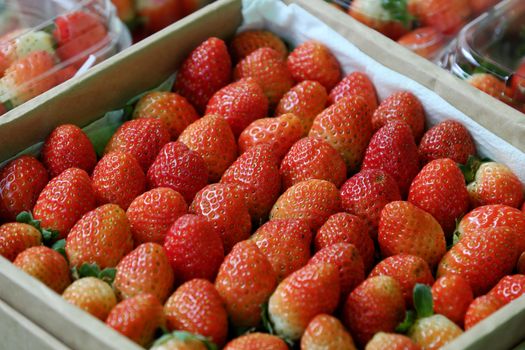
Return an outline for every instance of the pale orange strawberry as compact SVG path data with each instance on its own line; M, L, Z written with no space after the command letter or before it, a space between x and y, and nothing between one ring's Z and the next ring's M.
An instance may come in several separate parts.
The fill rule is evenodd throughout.
M504 303L508 303L522 296L525 292L525 275L519 274L508 276L503 277L491 290L488 294L490 295L494 295L504 302Z
M234 61L235 62L239 62L251 53L260 48L267 47L274 49L285 59L288 53L286 46L280 38L271 32L262 30L247 30L249 31L242 32L236 35L232 40L230 44L230 52Z
M489 294L478 297L472 301L468 308L466 312L464 321L465 329L466 330L470 329L479 322L488 317L495 312L504 306L505 304L503 301L494 295Z
M365 350L419 350L422 349L409 338L403 335L399 334L388 333L382 332L377 332L373 337L366 345Z
M29 248L34 246L38 246L42 244L42 236L41 232L31 225L24 223L7 223L0 226L0 255L12 262L20 253Z
M75 281L64 290L62 297L69 303L74 305L104 322L110 312L117 303L117 299L113 290L108 283L95 277L84 277Z
M301 339L301 350L315 350L319 349L334 350L356 350L352 337L337 318L326 314L319 314L310 321Z
M156 340L153 345L150 349L153 350L207 350L211 347L217 345L212 343L209 339L201 335L197 334L190 333L185 331L175 331L164 335Z
M443 315L461 327L463 326L464 316L470 304L473 300L473 295L471 287L465 279L460 276L451 274L438 278L432 287L432 294L434 309L435 313Z
M392 12L392 11L382 6L383 3L379 0L354 0L348 9L348 14L360 22L378 31L393 40L397 40L401 36L409 30L411 24L411 20L403 6L405 2L396 3L395 7L397 11Z
M463 333L462 329L449 319L442 315L437 314L432 316L418 319L409 331L408 335L414 343L418 344L422 349L437 350L441 348L452 341Z
M288 350L289 348L287 344L280 338L276 336L264 333L255 333L251 333L241 336L230 341L223 350L251 350L255 349L268 350Z
M446 44L445 36L438 30L434 27L429 26L418 28L404 35L397 40L398 43L419 55L430 60L434 59L436 56L443 48Z
M328 99L329 103L333 104L346 97L355 95L363 97L370 109L370 113L374 112L378 105L378 100L374 85L366 74L362 72L357 71L349 74L344 78L331 90Z
M470 85L499 100L503 101L507 101L509 97L506 95L507 89L504 82L498 78L491 74L487 73L475 73L466 80Z

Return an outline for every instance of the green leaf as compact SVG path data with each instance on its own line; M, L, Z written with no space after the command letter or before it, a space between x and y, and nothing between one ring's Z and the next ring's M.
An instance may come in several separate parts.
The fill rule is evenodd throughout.
M481 159L478 157L474 155L470 155L465 165L459 165L459 167L463 174L466 182L468 184L474 181L476 173L483 162L485 162L485 159Z
M384 9L388 12L393 20L397 21L402 23L405 28L411 28L411 25L414 18L409 12L407 6L407 0L381 0L381 4Z
M111 285L113 282L115 278L117 270L116 268L105 268L99 273L97 277L102 280L106 282Z
M67 261L67 257L65 249L66 241L65 239L61 239L61 240L56 241L52 246L51 248L56 251L58 252L66 258Z
M34 220L31 213L26 211L22 211L24 212L19 213L16 218L16 221L20 223L29 223Z
M398 333L407 333L412 326L415 322L417 318L416 312L413 310L407 310L403 322L398 325L395 330Z
M417 318L423 318L428 317L433 315L433 301L432 297L431 288L424 284L417 283L414 288L413 295L414 304L417 314Z
M275 334L275 331L269 317L269 310L268 303L265 303L261 305L261 316L263 328L265 330L270 334Z
M203 335L191 333L186 331L175 331L171 334L171 338L173 337L178 338L178 339L183 341L190 340L197 340L201 342L205 345L208 350L218 350L218 349L217 345L210 340L210 338L202 336Z
M88 277L94 277L98 278L98 277L100 273L100 269L97 264L83 263L78 270L78 272L79 278Z
M44 243L44 244L49 245L53 242L55 241L55 239L59 237L59 232L55 230L49 229L43 229L41 230Z

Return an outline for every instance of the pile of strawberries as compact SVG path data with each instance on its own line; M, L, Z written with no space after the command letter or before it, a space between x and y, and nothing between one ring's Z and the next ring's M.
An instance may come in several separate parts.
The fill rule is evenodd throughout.
M114 133L99 161L89 138L75 125L60 125L46 139L39 159L24 155L10 162L0 173L0 218L6 222L0 228L0 254L76 305L142 346L149 346L158 335L153 349L288 349L289 343L304 349L437 349L525 291L525 214L519 209L523 203L523 188L517 176L505 165L475 158L476 148L467 130L457 121L444 121L425 132L425 111L419 100L409 91L398 91L379 104L374 86L364 73L354 72L342 78L339 62L323 44L308 40L289 53L281 39L266 31L248 31L235 36L228 49L222 40L211 37L190 53L178 72L173 92L151 92L139 99L131 118Z

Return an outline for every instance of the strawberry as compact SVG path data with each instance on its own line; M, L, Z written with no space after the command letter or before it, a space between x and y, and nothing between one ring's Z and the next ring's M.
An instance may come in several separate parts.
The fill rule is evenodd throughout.
M137 245L147 242L151 242L163 244L165 235L171 226L178 218L187 213L188 207L182 195L170 188L159 187L151 190L135 198L128 208L126 214L129 221L134 242Z
M278 104L275 111L276 116L289 113L296 115L300 120L303 130L302 136L307 136L310 129L316 116L323 111L327 102L327 93L325 88L317 81L305 80L296 85L283 95Z
M287 48L283 41L277 36L269 31L259 30L247 30L249 31L242 32L236 35L232 40L230 44L230 53L235 63L240 61L253 52L260 48L268 47L273 49L281 55L282 59L286 59L288 52Z
M305 137L294 143L283 159L280 166L280 172L283 183L283 188L288 188L302 181L313 179L325 180L333 183L339 188L346 178L346 165L340 154L327 142L322 139L314 137Z
M376 132L371 139L365 154L361 170L374 169L379 169L383 170L395 179L399 187L400 192L403 197L407 195L411 183L414 177L418 174L419 170L418 152L410 127L405 123L401 121L393 121L388 123Z
M138 17L143 19L144 25L144 30L147 34L156 32L173 23L183 17L183 13L182 2L175 0L139 0L135 2L135 7Z
M437 221L428 213L408 202L402 201L395 201L386 205L382 211L379 225L378 240L382 255L386 257L398 254L408 254L418 256L422 258L428 263L431 268L434 268L446 252L446 247L445 236L442 229Z
M12 262L16 258L18 254L31 247L42 245L42 236L39 230L29 224L21 223L7 223L0 226L0 255Z
M183 196L187 203L191 203L196 193L206 185L208 180L208 170L205 162L199 154L180 142L170 142L163 147L147 172L148 187L152 188L161 187L168 187L178 192Z
M484 12L492 7L492 6L496 5L499 1L497 0L469 0L469 5L471 9L474 14L478 14Z
M433 60L444 47L447 44L444 36L437 28L430 26L418 28L404 35L396 41L403 46L421 56L430 60Z
M263 90L268 99L270 108L273 109L282 97L293 85L293 79L289 70L280 53L269 47L263 47L252 52L237 64L234 70L234 79L237 80L250 77L254 79L260 86Z
M374 112L378 105L378 100L374 85L366 74L362 72L356 71L349 74L338 83L330 92L328 99L330 104L336 103L343 98L353 96L360 96L366 100L366 104L369 106L371 115Z
M298 340L303 334L311 320L316 316L324 313L331 314L335 309L339 301L340 291L340 287L338 270L334 265L320 262L309 264L293 273L280 283L270 298L268 308L269 318L274 327L276 334L291 340Z
M184 331L175 331L168 334L163 335L162 337L158 338L150 349L153 350L205 350L214 349L215 344L212 345L208 339L200 335L194 334Z
M255 349L266 350L288 350L289 348L285 342L280 338L276 336L268 334L255 332L257 333L250 333L234 339L227 344L223 350L251 350Z
M337 318L326 314L320 314L311 320L306 329L301 339L301 350L314 350L318 349L337 350L356 350L352 337Z
M430 26L435 28L446 35L453 35L462 28L470 14L469 0L419 0L413 1L415 4L416 15L423 26Z
M391 121L403 121L409 125L413 134L416 144L420 140L424 132L425 122L425 113L422 105L418 98L415 95L408 91L402 91L398 92L395 92L384 100L375 111L372 118L372 125L374 130L377 130L384 126Z
M482 320L486 318L501 308L506 304L494 295L489 294L475 298L466 311L464 323L466 331Z
M348 213L353 214L363 219L367 225L370 238L377 239L377 234L380 217L380 214L385 205L393 201L398 201L402 199L396 182L393 177L383 170L377 169L366 169L356 174L345 182L340 191L342 207Z
M466 80L470 85L499 100L505 102L509 102L509 96L507 96L507 88L505 85L505 83L495 76L491 74L487 73L475 73L466 79Z
M220 39L214 37L210 37L191 52L182 64L178 72L174 88L176 92L182 95L201 113L205 110L207 104L211 97L219 90L230 82L232 73L231 64L231 60L225 43Z
M378 31L393 40L396 40L407 32L411 26L411 17L408 15L406 7L406 2L384 2L377 0L354 0L349 7L348 12L351 16L360 22Z
M287 113L274 118L267 118L259 119L253 122L244 129L240 135L238 140L239 150L242 153L250 148L260 144L269 144L277 158L281 160L296 141L300 139L303 131L301 126L300 119L293 114Z
M377 276L368 278L357 287L348 297L345 304L343 312L344 323L350 330L358 344L363 346L372 338L374 334L381 331L386 332L393 332L397 325L403 320L405 312L405 305L403 297L401 285L393 278L389 276Z
M516 268L517 273L521 274L525 274L525 252L522 252L520 256L517 263Z
M425 164L430 161L441 158L449 158L457 163L466 164L470 155L476 155L476 148L473 140L467 129L459 122L452 120L446 120L436 125L427 131L423 136L419 145L419 152L421 161Z
M119 127L106 146L105 151L106 154L111 152L118 151L131 153L135 157L142 167L145 174L153 162L164 145L168 143L170 139L170 134L168 129L164 123L160 120L151 118L141 118L139 119L125 122L122 126Z
M141 97L137 103L133 112L133 118L157 118L163 121L169 130L171 138L175 141L186 127L197 120L199 116L192 105L182 96L176 93L163 91L153 91Z
M95 277L84 277L75 281L64 290L62 297L69 303L74 305L88 313L104 322L110 312L117 303L117 299L110 285L104 281Z
M113 267L132 249L133 245L132 237L129 222L124 211L118 206L114 204L105 204L85 214L75 225L67 236L65 250L71 266L79 267L84 263L96 263L100 268Z
M219 115L207 115L188 126L179 136L178 141L184 144L190 149L198 153L202 158L206 164L208 171L208 178L210 182L218 182L224 172L237 158L237 145L233 134L229 125L223 117Z
M49 179L48 174L44 166L35 157L23 155L17 158L8 163L0 172L0 220L5 219L5 220L14 221L19 213L26 211L31 211L37 200L40 193L47 183Z
M227 314L221 297L212 283L207 280L201 279L193 279L181 285L168 299L164 307L164 315L166 319L167 327L170 331L176 329L202 335L211 339L215 343L220 346L224 345L227 336L228 328L228 323Z
M350 172L355 172L358 168L363 158L367 146L372 136L372 131L369 111L364 99L357 96L351 96L340 101L321 112L315 119L309 133L309 136L323 138L341 154Z
M445 276L438 278L432 287L432 294L434 310L437 314L441 314L448 318L459 326L463 326L463 322L465 314L470 304L473 300L473 295L471 287L465 279L458 275L445 275Z
M331 215L337 213L340 209L340 198L339 193L335 185L328 181L312 179L300 182L289 188L278 198L273 207L270 214L270 219L279 219L294 218L305 219L311 230L317 231Z
M341 68L339 63L336 58L328 48L323 44L317 41L309 40L297 46L290 54L287 59L287 66L292 75L293 79L298 82L309 80L317 81L329 91L341 80Z
M410 330L408 334L412 341L418 345L423 349L436 350L440 349L462 334L463 332L456 324L444 316L439 314L417 320Z
M56 251L44 246L34 246L23 251L17 256L13 262L13 264L17 267L40 281L48 287L58 293L61 293L71 282L68 264L62 255Z
M423 167L419 174L414 179L409 189L408 201L429 213L439 222L446 236L450 237L455 229L457 219L461 218L469 210L469 197L462 172L453 160L447 158L432 161Z
M226 257L221 265L215 282L215 286L225 304L230 320L235 327L256 327L261 321L261 305L266 302L275 288L277 283L277 275L274 271L270 262L253 241L248 240L237 243Z
M281 187L281 181L278 168L278 161L268 145L259 145L250 149L238 157L238 158L226 171L222 176L221 183L237 185L246 195L246 202L251 217L254 222L263 222L267 216L279 195Z
M421 349L417 344L413 343L411 339L403 335L390 333L378 332L373 337L366 345L365 350L386 350L384 349L393 350L419 350Z
M130 298L126 299L117 304L110 312L106 320L107 325L128 338L144 347L152 341L156 330L163 325L163 307L156 297L151 294L140 294Z
M515 275L503 277L491 290L488 294L496 296L506 304L518 298L525 293L525 275L519 274L515 274Z
M206 114L217 114L223 116L230 126L235 137L238 137L245 128L252 122L258 119L266 117L268 112L268 99L261 88L253 78L246 78L230 84L217 91L210 99L206 108Z
M87 212L95 208L96 204L95 194L92 187L91 181L87 173L83 170L75 168L69 168L51 180L44 188L40 194L33 209L34 218L40 221L42 227L49 229L58 231L60 238L65 238L75 223Z

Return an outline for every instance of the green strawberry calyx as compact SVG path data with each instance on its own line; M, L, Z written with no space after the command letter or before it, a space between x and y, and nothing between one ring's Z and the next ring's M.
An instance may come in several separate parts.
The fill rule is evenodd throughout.
M42 238L43 242L46 246L50 246L59 235L58 231L50 229L42 228L40 220L34 219L32 213L27 211L23 211L17 215L16 220L17 222L22 223L28 224L32 226L38 230L42 234Z
M207 350L218 350L217 345L210 340L210 338L202 336L203 335L191 333L186 331L175 331L171 333L168 333L157 339L153 345L153 348L163 345L169 341L174 338L178 339L184 342L188 340L196 340L202 342L206 346Z
M417 318L417 313L413 310L407 310L405 314L405 319L396 327L395 331L398 333L407 333L412 326L415 322Z
M415 310L407 310L405 315L405 319L396 327L395 331L399 333L407 333L418 319L429 317L434 314L433 309L433 301L432 296L431 289L428 285L417 283L414 288L413 292L413 296L414 306Z
M97 264L84 263L79 267L72 267L72 274L74 279L79 279L85 277L93 277L98 278L111 285L113 283L116 273L116 268L106 268L102 270L100 268Z
M480 158L476 156L472 155L470 155L465 165L459 163L459 167L463 174L466 182L468 184L474 181L476 176L476 174L482 164L487 162L491 162L492 160L488 158Z
M410 28L414 18L408 11L407 6L407 0L381 0L381 7L389 13L392 20L402 23L405 28Z
M265 303L261 305L261 317L263 330L270 334L280 337L290 348L294 348L294 343L291 339L284 337L281 336L276 332L274 327L269 316L269 307L268 303Z

